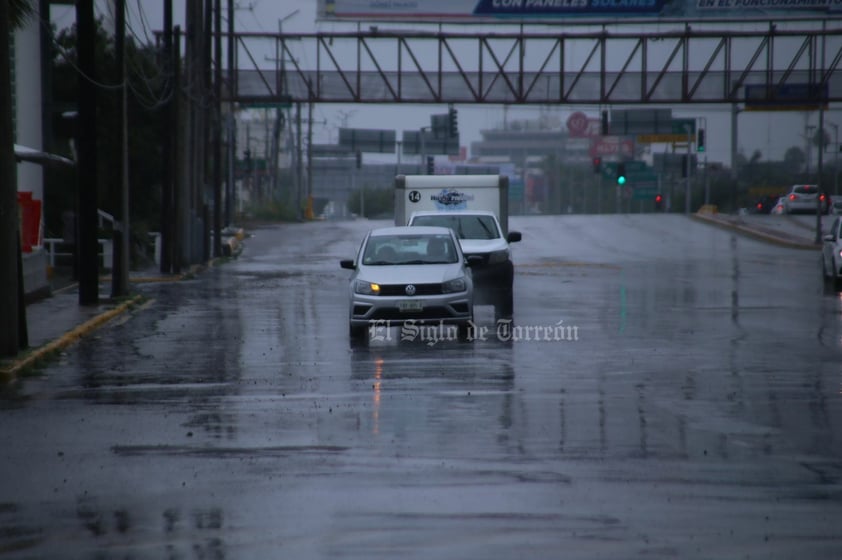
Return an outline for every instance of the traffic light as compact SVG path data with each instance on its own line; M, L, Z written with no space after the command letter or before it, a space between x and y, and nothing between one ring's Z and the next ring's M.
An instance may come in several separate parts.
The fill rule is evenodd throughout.
M662 193L657 193L654 200L655 206L655 210L658 211L662 211L663 207L664 199Z
M601 173L601 158L599 157L594 157L592 161L593 165L593 171L596 175Z
M705 144L705 130L700 128L697 132L697 152L705 152L706 149Z
M426 165L427 165L426 169L428 175L433 175L435 170L434 165L434 156L427 156Z
M457 110L451 107L448 113L449 121L448 119L449 127L449 134L452 139L458 136L458 131Z
M601 132L603 136L609 135L609 128L608 111L602 111L601 116Z
M618 163L617 170L617 176L616 180L618 185L624 185L626 182L626 175L625 164L621 162L622 163Z

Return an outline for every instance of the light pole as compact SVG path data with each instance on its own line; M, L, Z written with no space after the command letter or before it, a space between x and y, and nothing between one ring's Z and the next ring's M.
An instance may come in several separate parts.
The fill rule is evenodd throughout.
M839 143L839 126L834 123L828 121L827 124L833 127L834 131L834 173L833 171L834 179L834 195L839 195L838 182L838 155L840 150Z

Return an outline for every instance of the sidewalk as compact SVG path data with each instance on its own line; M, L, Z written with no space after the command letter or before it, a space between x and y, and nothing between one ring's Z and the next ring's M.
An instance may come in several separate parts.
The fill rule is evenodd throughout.
M137 294L114 300L110 299L111 289L111 275L101 275L99 288L100 302L94 305L84 306L79 304L78 284L71 279L68 273L59 272L51 280L51 296L26 304L28 347L13 358L0 359L0 383L12 381L23 371L35 366L40 362L121 314L142 303L145 298ZM184 273L176 275L164 275L154 268L130 272L129 284L176 282L192 276L217 263L214 258L210 263L190 266ZM239 255L244 234L240 228L235 235L224 240L224 249L229 257Z

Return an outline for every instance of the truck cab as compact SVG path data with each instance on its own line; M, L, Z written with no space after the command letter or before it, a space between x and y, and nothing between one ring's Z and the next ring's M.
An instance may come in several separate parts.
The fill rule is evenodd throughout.
M508 177L504 175L398 175L395 180L395 226L437 225L451 228L459 238L462 251L466 257L473 257L471 269L474 285L474 302L479 305L490 304L494 306L496 320L511 319L513 314L513 286L514 272L510 244L521 240L521 233L508 230Z
M489 304L495 306L495 320L511 319L513 312L513 286L514 272L510 244L521 240L521 232L511 231L505 235L496 215L492 211L472 210L442 212L430 211L414 212L410 217L408 226L428 226L433 225L447 227L453 230L459 239L462 251L466 257L478 257L471 269L474 285L475 304Z

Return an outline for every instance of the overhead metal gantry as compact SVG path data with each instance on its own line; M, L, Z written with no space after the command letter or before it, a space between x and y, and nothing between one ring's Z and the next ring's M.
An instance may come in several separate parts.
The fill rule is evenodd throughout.
M234 75L233 101L244 103L335 103L567 104L574 105L743 103L748 85L754 91L789 92L788 102L799 102L790 95L795 91L819 92L826 102L842 101L842 78L839 68L842 57L842 22L813 23L814 28L780 29L775 23L753 31L707 30L690 27L664 32L609 32L604 30L577 32L460 33L368 30L355 32L284 34L240 33L236 35L237 70Z

